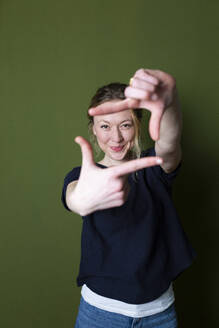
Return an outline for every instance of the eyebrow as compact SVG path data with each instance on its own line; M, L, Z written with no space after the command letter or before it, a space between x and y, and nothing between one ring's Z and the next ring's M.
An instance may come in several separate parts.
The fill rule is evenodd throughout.
M132 122L134 120L130 119L126 119L121 122L120 123L120 124L126 121L128 121ZM97 123L104 122L111 124L110 123L110 122L106 120L101 120Z

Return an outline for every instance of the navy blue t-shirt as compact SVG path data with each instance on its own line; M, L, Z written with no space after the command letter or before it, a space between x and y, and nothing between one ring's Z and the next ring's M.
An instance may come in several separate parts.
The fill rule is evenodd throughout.
M133 173L128 176L130 190L127 201L121 206L97 211L83 217L83 222L81 240L81 255L80 268L76 285L81 286L85 283L93 291L100 295L133 304L140 304L154 300L167 290L171 282L177 278L184 270L190 266L197 255L184 231L172 200L172 184L181 166L181 161L177 168L170 173L166 173L159 165L142 169L137 171L137 179L133 179ZM70 211L65 200L67 185L74 180L79 180L81 166L74 168L65 176L61 199L66 209ZM156 156L154 146L142 152L141 157L148 156ZM102 169L107 168L103 164L95 163Z

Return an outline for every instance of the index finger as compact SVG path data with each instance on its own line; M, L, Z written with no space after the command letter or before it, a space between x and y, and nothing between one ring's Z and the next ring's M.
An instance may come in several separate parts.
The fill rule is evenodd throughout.
M125 110L130 109L137 106L138 105L138 101L137 99L127 98L124 100L116 102L112 102L108 101L95 107L90 108L89 111L88 111L91 116L104 114L113 113Z
M152 166L159 165L164 162L163 161L161 157L155 156L151 156L153 157L146 157L139 159L132 160L114 167L109 167L111 168L107 169L112 171L114 176L121 176L134 172L143 168L144 168Z

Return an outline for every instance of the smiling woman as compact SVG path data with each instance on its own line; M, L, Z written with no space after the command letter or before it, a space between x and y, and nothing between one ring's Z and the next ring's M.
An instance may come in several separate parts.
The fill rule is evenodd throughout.
M141 141L140 134L142 114L142 109L130 109L128 110L119 112L119 117L118 113L105 115L99 115L94 117L88 114L88 129L91 141L93 145L97 155L107 147L113 147L126 146L122 154L118 151L117 157L114 158L125 161L129 159L140 158L141 152ZM96 93L91 100L89 107L95 107L106 102L118 102L118 100L124 100L125 98L124 92L128 85L123 83L111 83L98 89ZM105 159L98 163L108 163L109 158L106 153ZM114 139L110 141L110 135L114 132ZM105 133L101 132L100 129L104 130ZM115 153L117 149L112 149Z
M175 86L173 79L168 74L156 70L157 78L152 79L148 72L138 70L131 86L119 83L112 83L99 88L91 101L90 106L96 114L88 111L90 137L97 149L104 151L101 162L95 163L91 144L79 135L74 140L80 145L82 153L82 165L72 169L65 177L62 195L63 205L69 210L81 215L83 219L80 268L76 285L82 286L79 310L75 328L103 327L107 328L120 327L133 327L134 323L142 327L177 328L177 319L174 302L175 298L172 283L192 262L196 254L183 230L172 200L172 184L181 167L181 158L178 154L181 127L179 110L175 97ZM140 126L143 108L151 110L150 131L156 141L155 146L145 150L141 150L140 133ZM167 82L159 84L165 89L157 88L158 82L163 79ZM152 100L153 91L159 97Z
M93 132L97 139L98 144L101 149L105 154L104 159L100 162L106 166L110 166L118 164L118 161L124 162L130 159L130 154L133 148L135 135L135 130L131 114L131 110L121 112L107 115L102 115L94 117ZM104 122L108 122L108 124L103 124ZM126 122L126 125L123 123Z

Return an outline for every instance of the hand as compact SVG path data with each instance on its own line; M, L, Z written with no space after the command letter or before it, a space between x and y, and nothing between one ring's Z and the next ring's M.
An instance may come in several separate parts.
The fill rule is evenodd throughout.
M78 204L78 208L80 208L80 214L83 216L87 215L97 210L105 209L123 205L127 199L129 191L128 174L146 167L158 165L158 160L162 161L161 157L147 157L139 159L131 160L125 163L104 169L97 167L94 161L91 144L87 140L80 136L77 136L74 141L80 145L82 154L82 163L80 175L78 182L74 190L74 202Z
M115 102L106 102L98 106L89 109L89 115L99 115L118 112L124 110L131 109L144 108L150 111L151 115L149 123L149 131L151 138L155 141L159 139L160 125L161 119L164 112L166 108L170 106L176 99L176 82L174 78L169 74L159 70L145 69L138 69L133 77L131 85L125 89L125 93L126 99Z

